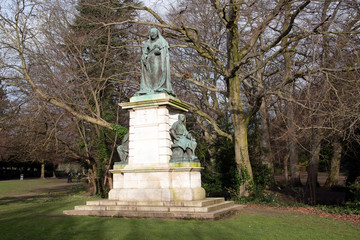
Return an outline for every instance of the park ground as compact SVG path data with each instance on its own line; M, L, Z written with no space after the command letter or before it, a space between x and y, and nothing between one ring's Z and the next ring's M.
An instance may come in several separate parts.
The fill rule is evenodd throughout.
M0 239L103 239L328 239L360 239L360 220L359 215L331 214L324 212L317 208L305 207L246 205L242 211L233 216L214 221L192 220L170 220L110 218L98 217L66 216L62 214L63 210L73 209L75 205L84 205L85 201L98 199L87 194L85 183L66 183L66 179L50 179L42 180L34 179L32 180L24 180L0 181Z

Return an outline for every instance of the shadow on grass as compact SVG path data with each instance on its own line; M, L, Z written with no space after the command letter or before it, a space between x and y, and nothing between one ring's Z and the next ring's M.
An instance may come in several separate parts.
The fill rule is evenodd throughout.
M79 195L85 193L86 193L86 185L84 184L80 184L82 185L77 185L69 186L65 188L64 187L60 188L43 188L38 190L42 193L40 193L35 195L23 196L7 197L0 198L0 206L3 205L13 204L20 203L31 203L39 201L56 201L56 199L60 197L64 197L74 195Z
M37 239L72 239L79 238L83 232L93 228L88 221L83 222L73 217L69 217L62 214L62 210L68 208L71 202L64 200L64 197L58 197L52 198L50 203L50 199L46 199L39 197L41 198L31 198L29 203L16 204L15 208L12 208L14 205L7 209L6 214L0 214L0 229L6 229L6 231L0 233L0 239L34 239L35 235ZM98 235L100 240L101 231L100 233L92 232L93 237L94 236Z

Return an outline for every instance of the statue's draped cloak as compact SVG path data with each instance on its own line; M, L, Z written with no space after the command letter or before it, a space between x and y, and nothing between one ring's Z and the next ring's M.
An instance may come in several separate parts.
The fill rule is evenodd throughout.
M155 40L152 40L150 36L149 39L146 43L143 49L143 54L141 60L142 65L142 69L140 91L136 95L159 93L164 92L169 94L175 96L171 86L170 68L169 53L169 46L165 39L161 36L160 32L156 29L158 36Z
M172 129L174 130L175 134L178 138L178 140L175 140L173 145L171 146L174 147L179 147L183 149L185 152L187 148L188 148L194 151L195 150L193 140L188 138L188 134L189 134L183 122L178 121L173 124Z

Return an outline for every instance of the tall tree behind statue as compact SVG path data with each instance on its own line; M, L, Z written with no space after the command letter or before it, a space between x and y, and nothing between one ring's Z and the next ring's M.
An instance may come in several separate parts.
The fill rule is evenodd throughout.
M73 57L78 69L77 74L73 80L87 86L85 93L89 100L87 104L88 112L99 119L103 119L108 122L119 123L116 114L116 101L120 98L127 98L125 91L124 83L122 73L125 72L125 61L130 56L123 46L127 37L126 30L127 26L120 28L113 26L106 26L106 23L120 21L133 18L135 16L133 11L123 8L122 2L137 4L135 1L124 1L102 0L98 1L90 0L79 0L77 7L78 13L71 28L72 33L69 39L69 52ZM109 188L111 188L111 176L108 170L113 158L119 158L114 153L114 148L117 136L114 132L97 125L80 122L81 130L83 138L87 143L83 144L86 155L91 155L89 163L89 171L94 188L93 193L97 193L105 196Z

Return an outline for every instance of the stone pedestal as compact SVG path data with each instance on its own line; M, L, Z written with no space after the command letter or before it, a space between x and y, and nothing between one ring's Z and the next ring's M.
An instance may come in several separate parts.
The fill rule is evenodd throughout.
M122 109L128 109L130 113L129 142L129 159L127 165L114 165L113 174L113 188L109 193L109 200L132 201L185 201L200 200L205 198L205 191L201 186L200 162L184 162L170 163L172 141L170 137L169 130L174 122L176 122L179 114L188 111L188 106L176 98L161 92L160 94L139 96L131 98L129 103L121 103Z

